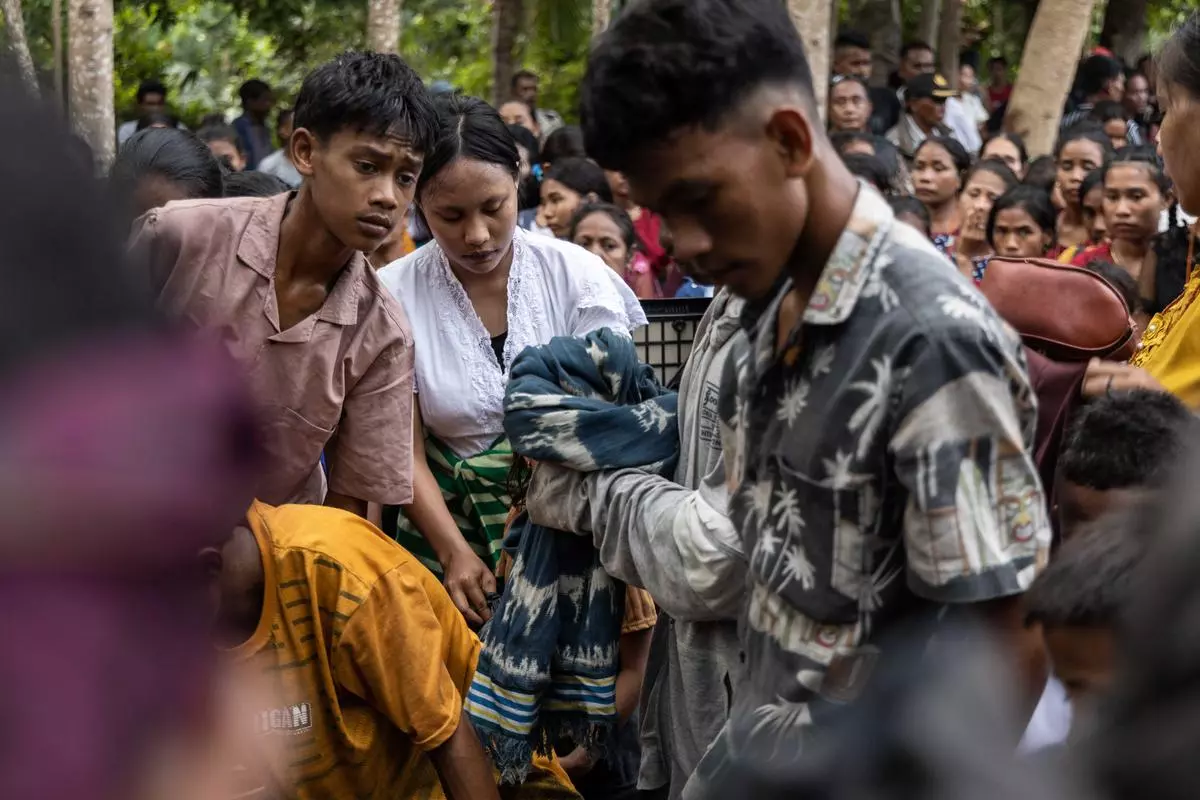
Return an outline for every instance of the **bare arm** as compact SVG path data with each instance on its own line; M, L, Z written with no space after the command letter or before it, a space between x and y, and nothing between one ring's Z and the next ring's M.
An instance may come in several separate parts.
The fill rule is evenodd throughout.
M491 570L470 548L452 517L426 459L423 424L418 403L413 402L413 503L403 507L403 512L433 549L444 572L444 583L452 600L469 624L478 628L490 618L485 594L496 590L495 578Z
M330 491L328 491L323 505L348 511L366 519L368 510L368 504L366 500Z
M499 800L499 794L494 774L473 727L464 711L457 728L448 740L428 754L436 769L447 800Z

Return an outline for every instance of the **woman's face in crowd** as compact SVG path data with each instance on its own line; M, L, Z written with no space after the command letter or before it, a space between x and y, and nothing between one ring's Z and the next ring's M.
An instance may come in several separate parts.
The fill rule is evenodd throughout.
M1164 162L1167 174L1173 182L1177 198L1184 212L1194 215L1200 215L1200 101L1181 86L1160 78L1160 104L1164 112L1164 118L1158 136L1158 148Z
M1063 147L1058 158L1057 182L1061 189L1063 201L1071 208L1079 208L1080 200L1078 193L1079 187L1087 173L1101 166L1104 156L1103 150L1098 143L1084 139L1068 141Z
M866 131L872 108L865 87L856 80L842 80L831 88L829 99L829 111L830 129L835 132L840 131Z
M1025 166L1021 161L1020 153L1016 145L1008 139L1003 137L993 139L984 146L979 157L984 160L989 158L1001 161L1020 179L1024 179Z
M940 206L952 200L959 191L959 174L953 160L947 150L939 144L927 144L919 149L913 164L912 176L915 196L928 206Z
M1102 184L1097 184L1088 191L1082 198L1081 208L1083 221L1089 232L1090 240L1097 243L1103 242L1108 236L1108 229L1104 211L1104 188Z
M1133 164L1120 164L1110 167L1104 181L1103 196L1103 212L1110 237L1115 240L1145 241L1157 234L1160 216L1166 205L1166 200L1152 176L1149 165Z
M1128 145L1128 135L1127 126L1125 120L1118 118L1114 118L1105 122L1103 129L1105 133L1109 138L1113 146L1114 150L1119 150Z
M517 101L509 101L500 106L498 111L505 124L516 125L523 127L536 135L538 134L537 127L529 108L525 103Z
M1143 75L1134 72L1127 81L1125 89L1125 105L1134 115L1140 115L1146 111L1150 101L1150 92L1149 83Z
M569 235L570 224L576 212L585 199L578 193L556 180L543 180L541 187L541 217L545 225L551 229L557 238L564 239Z
M997 255L1012 258L1036 258L1044 256L1051 243L1051 232L1043 230L1026 210L1020 207L1009 207L997 212L993 229L992 244Z
M984 170L977 170L966 183L960 197L960 211L962 219L962 235L969 238L984 239L986 235L986 223L995 200L1009 188L1002 179L994 173Z
M977 86L977 82L975 70L968 64L962 64L960 68L959 89L964 92L972 92L976 90Z
M453 267L457 270L477 274L485 274L497 268L510 252L517 220L517 195L516 182L511 172L504 166L468 158L459 158L443 169L423 191L420 202L428 226Z
M626 243L619 226L607 213L597 212L586 215L576 226L573 239L574 243L598 256L613 270L622 275L633 253Z

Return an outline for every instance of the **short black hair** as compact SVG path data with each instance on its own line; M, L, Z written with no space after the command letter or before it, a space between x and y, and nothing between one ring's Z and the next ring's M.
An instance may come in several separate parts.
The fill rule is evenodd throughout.
M480 99L461 95L443 95L436 100L434 105L437 121L437 138L426 154L416 190L418 204L431 182L448 166L461 157L469 158L501 166L515 179L519 176L520 158L515 141L495 108Z
M1164 484L1172 473L1176 459L1193 424L1192 414L1181 401L1169 393L1146 390L1130 390L1097 397L1082 406L1068 427L1058 465L1061 477L1076 484L1100 491L1138 487L1156 487Z
M555 161L547 170L543 178L543 184L550 179L560 183L583 197L593 194L602 202L609 203L613 201L612 191L604 171L598 164L586 158L570 157Z
M622 238L627 248L632 251L638 249L638 238L632 219L626 211L610 202L590 202L582 205L575 214L572 220L568 239L574 241L577 227L585 218L593 214L599 213L607 215L617 226L621 232Z
M891 187L891 176L882 160L877 156L860 153L849 153L841 156L843 162L851 174L865 180L878 189L881 194L888 192Z
M230 172L224 175L224 197L270 197L287 192L291 189L284 181L273 175L257 171L249 170L241 172Z
M1052 191L1057 178L1057 166L1056 157L1049 155L1035 157L1029 164L1023 180L1024 184L1036 187L1048 193Z
M1128 120L1128 115L1123 104L1113 100L1105 100L1095 104L1088 116L1093 119L1102 124L1115 119L1119 119L1123 121Z
M563 158L587 157L588 153L584 144L584 134L579 126L567 125L556 129L547 136L540 149L540 159L543 164L550 165Z
M989 58L987 63L989 67L996 64L1001 64L1007 67L1008 63L1006 57L1002 56L994 56Z
M911 214L921 219L925 226L925 231L927 235L932 223L931 215L927 206L915 197L911 195L903 195L889 198L888 202L895 216L903 214Z
M260 98L272 91L270 85L259 79L250 79L241 84L238 91L239 97L243 105L247 103Z
M870 51L872 48L871 43L868 37L860 31L851 29L846 29L839 32L834 42L834 50L845 48L856 48Z
M141 103L148 94L161 94L165 100L168 92L167 88L163 82L157 79L145 79L139 85L136 94L136 102Z
M1146 542L1135 534L1139 521L1127 511L1106 515L1091 525L1089 529L1065 541L1042 573L1033 583L1022 599L1026 612L1026 624L1040 623L1045 628L1081 627L1118 628L1128 610L1135 590L1137 568L1147 548Z
M523 79L531 79L538 81L539 79L537 74L528 69L520 69L513 74L510 83L510 90L515 90L519 81Z
M607 169L625 170L645 147L665 141L673 132L698 126L713 131L727 115L761 86L786 84L799 89L815 111L812 76L801 39L782 0L637 0L623 11L593 45L580 92L580 112L587 152Z
M870 144L875 151L878 152L878 143L881 137L865 131L840 131L830 135L830 140L836 152L840 154L850 145L854 143L865 143Z
M1039 188L1025 184L1015 184L996 199L989 214L986 226L987 241L994 246L994 230L998 214L1002 211L1015 208L1024 210L1042 231L1050 234L1052 245L1055 240L1058 214L1048 193Z
M1086 268L1104 279L1120 293L1130 314L1144 312L1145 308L1137 282L1128 271L1107 260L1093 259L1086 264Z
M158 176L181 186L190 198L219 198L224 194L221 167L205 143L189 132L172 128L150 128L136 133L121 146L110 172L110 179L119 190L131 193L141 179L151 176Z
M294 109L285 107L280 109L277 114L276 121L276 126L277 128L281 127L289 121L294 121Z
M902 60L908 56L911 52L918 50L927 50L934 53L934 48L927 42L923 40L915 39L907 41L903 44L900 50L899 56Z
M1124 72L1121 63L1113 58L1100 54L1096 54L1084 59L1079 66L1077 76L1077 88L1084 97L1089 97L1103 92L1108 83L1122 76Z
M437 117L432 100L418 76L404 60L393 54L347 52L310 72L303 82L295 105L294 126L310 131L319 138L327 141L335 134L346 129L378 136L393 133L408 137L414 150L427 154L433 143Z
M213 125L200 128L195 135L202 141L206 143L221 141L231 142L241 153L242 148L239 136L236 131L232 126L224 125Z

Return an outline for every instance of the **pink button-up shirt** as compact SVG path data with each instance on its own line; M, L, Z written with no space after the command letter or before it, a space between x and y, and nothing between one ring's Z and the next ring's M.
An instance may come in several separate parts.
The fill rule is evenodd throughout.
M290 195L276 197L176 202L148 213L135 224L134 245L145 256L163 309L201 326L224 328L233 355L246 368L258 407L269 466L256 495L269 504L323 502L326 486L319 459L326 452L331 491L384 504L406 504L412 501L412 418L414 351L410 328L402 307L381 284L361 253L354 253L318 312L281 331L274 277L280 229Z

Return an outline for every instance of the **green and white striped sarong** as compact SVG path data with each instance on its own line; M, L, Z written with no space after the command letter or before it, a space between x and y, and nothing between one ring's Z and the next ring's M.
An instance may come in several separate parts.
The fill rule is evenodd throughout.
M445 444L430 436L425 442L427 462L442 492L446 505L465 540L480 559L494 571L499 563L511 501L507 488L508 477L513 460L513 453L507 437L501 437L488 450L466 459L460 458ZM401 512L397 525L396 540L414 555L440 579L445 576L433 548Z

